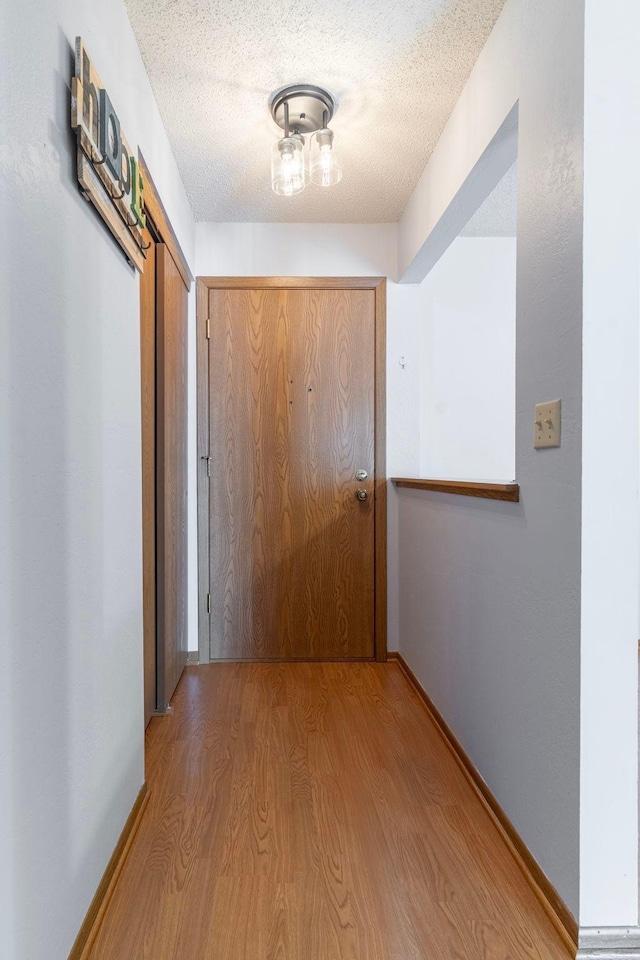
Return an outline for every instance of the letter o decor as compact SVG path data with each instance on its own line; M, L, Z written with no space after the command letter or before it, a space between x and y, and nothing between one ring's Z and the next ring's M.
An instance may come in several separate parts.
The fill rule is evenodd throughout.
M75 72L72 83L71 126L76 130L78 142L77 161L78 180L83 196L92 203L121 247L130 264L142 272L146 258L143 232L146 222L144 211L144 182L136 157L129 147L113 105L89 57L81 38L77 37L75 53Z

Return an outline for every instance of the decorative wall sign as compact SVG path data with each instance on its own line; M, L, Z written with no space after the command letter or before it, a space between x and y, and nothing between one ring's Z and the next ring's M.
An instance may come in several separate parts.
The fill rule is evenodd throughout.
M77 166L79 184L86 199L93 203L118 241L130 263L142 272L145 262L143 231L145 224L144 201L144 184L137 157L133 155L109 97L88 55L82 39L77 37L75 51L75 75L72 80L71 126L77 133L78 143Z

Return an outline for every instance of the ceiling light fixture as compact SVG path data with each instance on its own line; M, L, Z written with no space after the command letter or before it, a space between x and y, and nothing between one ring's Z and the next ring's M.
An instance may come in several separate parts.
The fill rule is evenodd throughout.
M306 187L308 166L311 181L321 186L330 186L338 183L342 177L342 169L334 147L334 132L327 127L337 108L336 100L324 89L306 84L295 84L276 91L270 98L271 115L276 123L284 132L284 136L273 144L271 163L272 188L279 195L291 196L300 192ZM305 136L310 138L309 152L305 149L306 142Z

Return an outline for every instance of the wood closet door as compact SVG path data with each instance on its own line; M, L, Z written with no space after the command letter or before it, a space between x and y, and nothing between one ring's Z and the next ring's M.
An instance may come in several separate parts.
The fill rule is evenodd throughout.
M243 290L210 290L209 415L211 469L210 494L210 580L211 584L210 659L281 659L366 658L374 656L374 451L375 295L373 290L267 289ZM367 480L356 481L357 470L367 470ZM365 502L355 496L360 488L368 493Z
M141 405L143 548L143 613L144 713L146 726L157 707L156 564L156 293L156 263L155 240L147 229L144 239L146 243L151 243L140 282L141 311L140 343L141 347Z
M156 244L156 307L157 329L156 345L157 449L157 510L156 519L157 553L157 704L162 711L168 705L186 663L188 646L186 598L187 594L187 310L188 292L168 249L163 243Z

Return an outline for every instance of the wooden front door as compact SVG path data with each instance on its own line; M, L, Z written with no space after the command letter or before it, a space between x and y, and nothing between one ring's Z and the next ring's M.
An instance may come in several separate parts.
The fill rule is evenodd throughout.
M262 288L208 290L209 338L208 342L209 570L209 659L308 659L373 658L376 594L376 293L376 289Z

